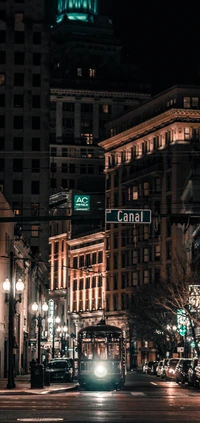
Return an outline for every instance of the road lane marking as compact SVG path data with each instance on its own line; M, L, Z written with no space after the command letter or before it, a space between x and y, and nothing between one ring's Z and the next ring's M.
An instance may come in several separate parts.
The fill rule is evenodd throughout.
M147 396L142 392L130 392L132 396Z

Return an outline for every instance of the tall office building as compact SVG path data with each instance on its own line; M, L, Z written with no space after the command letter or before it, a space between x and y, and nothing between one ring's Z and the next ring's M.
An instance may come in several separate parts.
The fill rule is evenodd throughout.
M51 117L50 121L51 169L51 194L62 188L81 190L85 192L89 190L96 191L104 191L104 158L102 149L98 146L98 142L106 138L106 125L109 120L127 110L140 104L149 97L149 87L141 83L139 76L139 70L135 67L129 67L121 63L121 43L115 36L112 22L109 16L99 15L98 0L78 1L64 1L58 0L58 7L56 21L52 28L51 37Z
M48 259L48 222L39 219L43 216L48 216L49 184L49 32L47 18L47 10L48 2L44 0L32 0L30 5L30 0L5 0L0 2L0 187L16 216L24 216L28 221L21 223L23 232L34 253L40 252L45 263Z

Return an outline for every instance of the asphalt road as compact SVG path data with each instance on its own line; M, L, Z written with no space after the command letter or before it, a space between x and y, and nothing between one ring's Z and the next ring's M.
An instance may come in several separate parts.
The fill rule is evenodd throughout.
M133 373L128 375L124 389L120 391L84 391L77 389L75 391L52 395L47 394L43 395L15 395L9 396L5 395L0 397L0 423L27 422L60 422L69 423L76 422L115 423L119 422L126 423L186 423L184 422L196 423L200 421L200 390L189 387L186 385L178 385L172 381L163 381L155 376L144 375L140 373Z

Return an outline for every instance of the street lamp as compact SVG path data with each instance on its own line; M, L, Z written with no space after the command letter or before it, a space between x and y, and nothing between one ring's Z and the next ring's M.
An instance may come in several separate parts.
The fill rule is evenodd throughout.
M43 310L44 312L48 311L48 305L45 301L43 304L41 302L40 307L35 301L32 305L32 310L37 313L39 311L38 317L36 314L34 317L38 322L38 358L37 360L39 365L41 361L41 336L42 320L45 319L46 316L42 316L41 313Z
M65 344L67 340L67 338L69 335L67 334L68 328L64 322L64 325L60 327L60 326L57 327L57 331L61 340L61 352L65 351ZM67 356L68 354L68 341L67 343Z
M52 324L52 358L54 358L55 352L55 323L58 324L60 323L60 317L58 316L56 317L50 317L48 318L48 322Z
M11 251L10 256L10 281L7 277L3 284L3 289L6 295L6 302L9 302L9 312L8 335L8 378L7 389L11 389L15 388L14 375L13 369L14 365L13 360L14 335L14 315L16 311L16 304L17 302L21 303L22 295L24 288L24 282L20 279L15 283L13 276L13 254ZM18 298L15 296L18 295Z

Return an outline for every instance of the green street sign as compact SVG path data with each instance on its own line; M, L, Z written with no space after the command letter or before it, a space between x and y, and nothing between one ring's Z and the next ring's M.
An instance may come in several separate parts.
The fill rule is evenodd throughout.
M90 195L83 195L77 194L79 195L74 195L74 210L77 211L90 211Z
M116 209L106 209L105 214L105 222L108 223L130 223L150 224L151 222L151 210L147 210L147 209L143 210L139 209L138 210L134 210L126 209L128 210Z
M187 331L187 327L183 325L181 325L178 329L178 331L182 337L183 336L186 335Z

